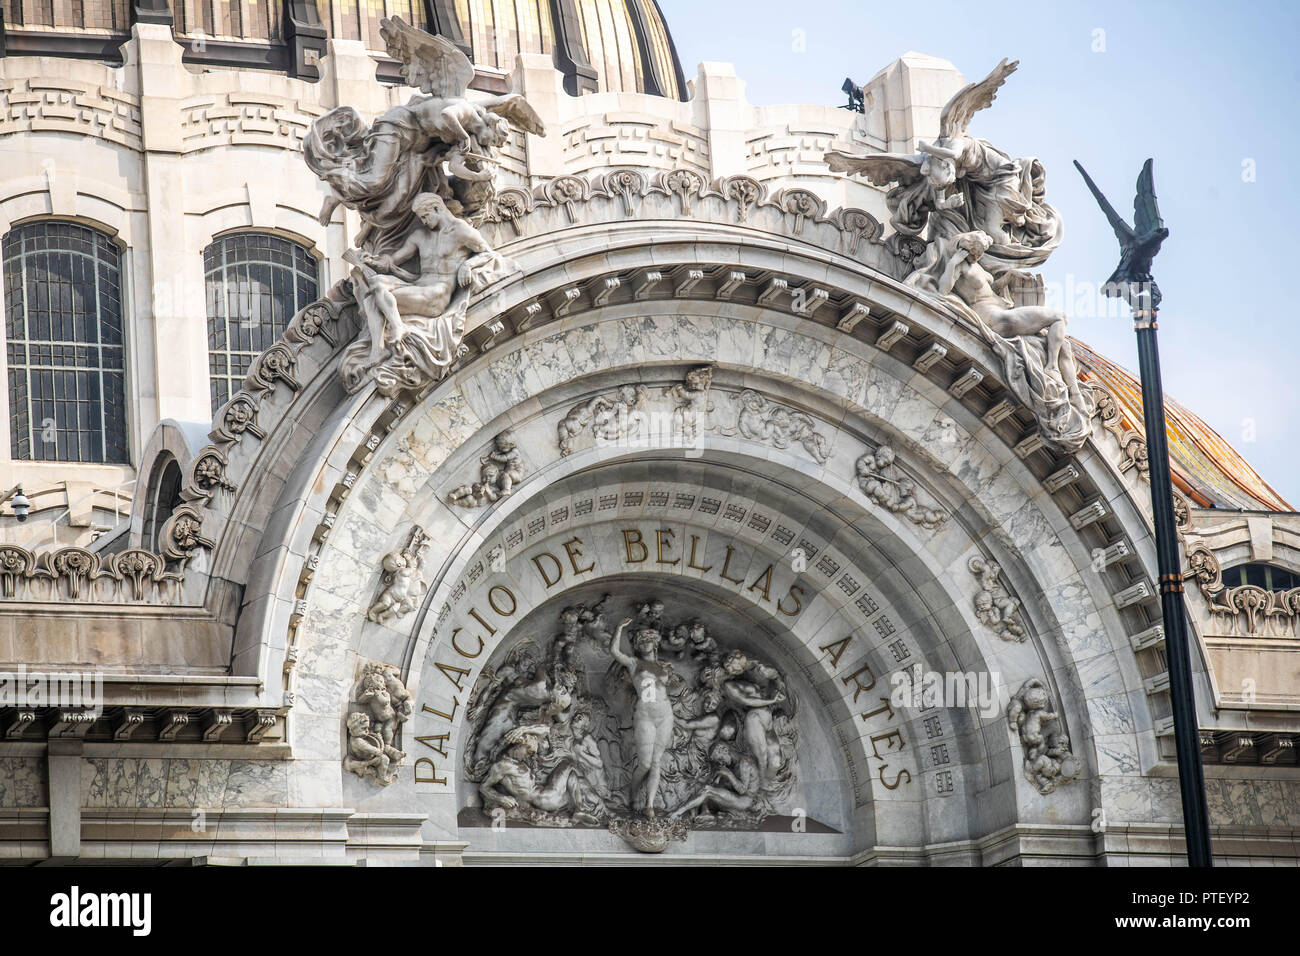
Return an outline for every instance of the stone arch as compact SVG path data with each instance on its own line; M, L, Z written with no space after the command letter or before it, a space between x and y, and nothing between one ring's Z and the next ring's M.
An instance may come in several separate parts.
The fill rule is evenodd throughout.
M295 725L306 730L303 760L328 765L338 787L339 717L345 702L337 672L334 683L303 681L313 644L321 639L335 657L360 653L393 660L399 644L358 640L347 615L373 596L379 557L398 546L414 500L427 505L454 480L460 481L495 433L507 425L537 421L626 377L680 375L690 363L713 362L735 387L750 379L770 397L797 405L852 442L892 441L928 490L971 521L997 553L1032 622L1046 670L1060 675L1059 689L1086 728L1078 745L1098 774L1089 786L1092 805L1102 805L1160 759L1127 634L1138 626L1110 593L1121 585L1092 566L1097 543L1073 525L1078 502L1099 499L1129 535L1127 577L1149 572L1148 546L1140 515L1104 457L1090 445L1068 460L1037 452L1018 419L997 406L988 413L920 368L912 358L941 342L996 387L998 371L973 335L890 280L768 238L756 245L722 229L709 258L734 262L766 288L777 272L836 291L832 303L858 295L868 312L907 317L913 335L900 353L846 327L834 328L772 300L723 301L689 296L689 273L663 296L602 303L586 297L612 266L631 261L645 227L632 223L605 240L610 251L593 256L578 248L544 262L540 243L525 277L492 289L471 308L472 354L451 376L417 396L344 395L333 369L351 321L345 311L323 332L296 330L290 341L292 386L272 374L257 397L266 438L244 437L230 447L228 476L240 492L209 507L219 529L212 577L243 584L243 599L233 653L237 673L264 675L267 700L288 693ZM555 304L550 295L581 279L575 310L534 326L517 321L528 302ZM657 254L671 271L700 258L701 248L683 238L658 243ZM346 603L319 585L330 569L344 568L352 594ZM518 326L514 333L482 339L493 315ZM452 542L473 531L457 517L447 527ZM612 330L628 330L640 323L645 333L634 340ZM550 355L560 358L557 372L547 371ZM436 490L416 479L436 475ZM553 435L554 416L538 434Z
M415 458L409 458L403 465L393 453L393 447L381 444L377 451L377 460L368 477L379 484L395 481L384 494L367 482L357 489L357 501L368 501L366 518L362 522L340 513L339 524L349 553L347 575L351 581L352 601L341 605L337 591L330 593L322 613L334 619L329 626L339 638L340 652L346 655L353 648L363 658L391 660L418 659L419 655L405 650L409 643L409 634L384 634L371 627L369 639L362 635L360 640L344 626L340 629L340 620L354 619L363 606L356 597L357 582L371 579L363 561L354 560L359 555L380 556L386 548L393 547L406 526L399 517L383 514L383 502L409 502L413 508L412 517L421 514L421 510L436 505L450 482L461 480L466 464L473 462L504 420L478 420L472 425L463 419L460 425L455 424L457 414L469 414L461 398L441 406L429 416L451 426L458 435L459 448L448 453L450 442L431 441L433 434L420 431L430 421L408 423L404 429L405 437L421 436L407 443L408 454L418 448ZM1081 698L1082 693L1078 685L1082 682L1071 659L1074 649L1069 646L1070 637L1064 637L1068 626L1071 636L1087 645L1087 641L1095 641L1100 635L1085 632L1101 627L1100 617L1092 611L1081 620L1072 617L1061 607L1078 606L1084 585L1079 583L1080 594L1067 595L1063 592L1044 606L1027 608L1038 635L1046 635L1033 645L1043 655L1044 669L1055 670L1066 681L1059 692L1070 699L1071 706L1084 730L1079 746L1082 751L1091 736L1091 719ZM445 541L443 563L454 556L453 565L438 570L438 586L431 591L431 604L436 609L440 597L456 586L446 580L451 571L468 563L468 543L481 538L485 532L481 527L469 527L455 515L448 515L432 530L437 541ZM528 416L538 419L548 428L553 426L554 416L546 422L547 413L571 404L575 396L608 389L610 379L597 375L564 384L560 389L560 397L546 394L546 390L517 403L513 407L528 406L526 412L516 412L512 424L527 427ZM595 448L568 457L550 468L545 481L540 481L534 486L553 485L563 474L582 466L585 454L596 454ZM952 499L950 505L957 513L968 508L970 516L980 518L979 530L987 534L1000 518L993 509L976 509L970 502L960 503ZM793 401L794 392L789 384L765 378L761 383L769 392ZM876 520L893 522L893 537L908 537L912 534L893 516L884 514ZM852 490L846 477L840 477L834 493L839 500L851 500ZM1023 563L1040 565L1030 576L1031 588L1048 576L1039 557ZM309 605L304 635L324 625L323 616L313 615ZM435 479L419 484L404 484L399 469L409 475L432 474ZM782 463L805 480L807 476L791 452ZM967 608L957 626L975 633L977 626L971 620L971 612ZM436 466L430 461L417 462L420 456L433 451L433 445L439 445L436 453L444 456ZM326 578L334 573L323 556L316 566L316 574ZM852 418L861 429L861 412L849 417L840 411L836 420L841 423ZM652 367L646 374L667 375L671 366ZM754 450L737 448L731 453L754 459ZM327 560L343 563L344 555L331 552ZM506 504L527 499L523 489ZM817 405L812 396L805 396L805 408ZM905 432L890 432L896 440L906 440ZM940 494L944 493L942 485L932 480L931 486ZM391 519L392 534L383 528L384 521ZM823 409L817 419L825 425L827 412ZM782 456L774 454L767 459L769 465ZM823 475L818 482L824 485L832 479ZM1013 560L1004 559L1009 567L1014 567L1014 555L1009 555ZM333 682L321 681L323 685L337 687L338 681ZM311 647L305 644L302 653L311 655ZM312 719L323 717L329 722L327 715L312 714ZM1129 741L1130 750L1136 751L1136 745ZM1033 591L1017 588L1023 595ZM929 413L931 419L936 412L932 407ZM438 439L446 439L447 433L443 432ZM1079 808L1072 815L1078 820ZM337 727L337 709L333 721ZM1091 666L1095 668L1099 665L1095 660ZM953 477L951 467L947 476ZM505 514L505 508L496 514ZM1079 549L1081 557L1087 554ZM678 363L677 370L685 367ZM1083 605L1089 607L1085 598Z

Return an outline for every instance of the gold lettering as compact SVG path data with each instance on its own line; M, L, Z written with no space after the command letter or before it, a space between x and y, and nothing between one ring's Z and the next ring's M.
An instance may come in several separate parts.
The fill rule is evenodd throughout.
M770 564L767 568L746 590L751 591L758 590L760 582L763 582L762 591L762 599L770 601L770 591L774 566Z
M493 586L488 593L488 603L497 614L504 617L508 617L513 615L517 608L517 602L513 594L509 588L499 584ZM510 599L510 606L509 610L503 610L497 606L495 595L498 590L502 592Z
M900 770L896 776L892 784L888 782L884 779L884 772L887 768L889 764L885 763L879 769L878 776L882 784L888 789L893 790L898 788L901 782L911 782L910 772L905 769ZM901 780L906 776L906 781Z
M475 608L471 608L468 613L486 629L488 637L494 636L497 632L495 628L489 624L480 616ZM482 645L482 638L479 643ZM480 645L480 650L483 648Z
M699 543L699 536L693 534L691 537L691 548L690 557L688 561L688 567L695 570L705 573L710 572L713 566L703 567L696 564L697 547Z
M446 778L440 778L436 776L437 773L436 766L431 758L425 757L420 757L413 765L415 773L414 780L415 783L430 783L444 785L448 784ZM429 768L429 778L421 778L419 769L421 764L428 764Z
M783 599L779 599L777 603L777 611L788 616L796 616L802 609L802 603L799 596L804 593L803 589L796 585L791 585L788 592L788 596L793 600L795 605L794 610L790 611L785 610L783 603Z
M532 557L532 561L541 575L548 589L552 586L560 581L562 577L562 566L556 557L549 552L543 552ZM554 579L550 578L540 562L542 558L548 558L555 566L554 571L555 575Z
M871 718L887 711L891 721L894 717L894 713L888 697L881 697L884 706L868 713L860 715L863 720L867 721Z
M449 741L451 734L436 734L438 735L416 736L415 740L431 748L445 758L449 755L442 745L436 745L428 742L431 741Z
M878 752L878 743L883 740L888 740L892 738L897 741L897 746L887 746L887 752L896 750L900 751L906 747L900 730L895 729L882 734L872 736L870 739L873 746L873 753L877 759L886 759Z
M626 563L644 563L648 557L648 548L643 542L641 531L634 529L624 529L622 532L625 545ZM642 553L640 558L632 558L632 550L633 546L640 548Z
M574 547L574 545L582 545L581 539L576 536L562 544L568 555L575 574L582 574L590 571L594 569L595 565L594 561L586 567L580 568L577 563L577 559L583 556L583 553L579 547Z
M671 539L674 535L674 531L670 529L664 529L655 531L657 548L657 563L661 565L674 566L680 563L680 558L669 561L664 559L664 548L666 542L670 548L671 546ZM664 538L666 534L670 540L667 543Z
M444 674L456 687L458 691L464 691L465 688L461 682L461 677L467 677L471 670L435 662L436 665ZM453 671L457 676L453 677Z
M826 651L833 647L839 648L830 656L830 661L833 669L837 667L839 660L853 638L852 633L840 641L832 642L826 645L823 645L818 649Z
M437 710L426 704L421 706L423 711L445 719L452 723L454 719L459 703L458 698L453 697L453 709L450 715Z
M853 698L853 704L856 704L859 694L865 691L868 691L875 686L877 680L869 664L865 664L856 671L841 680L847 686L852 682L855 686ZM870 678L870 683L864 686L857 677L864 671L867 672Z
M482 637L475 636L479 643L479 647L472 653L468 653L461 648L458 643L457 636L462 629L458 627L453 630L450 643L454 650L463 656L470 658L477 657L482 651L484 647L484 641Z

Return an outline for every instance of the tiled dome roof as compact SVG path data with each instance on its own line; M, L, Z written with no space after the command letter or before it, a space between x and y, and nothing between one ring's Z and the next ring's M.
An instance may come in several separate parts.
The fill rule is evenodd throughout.
M320 37L328 36L361 43L375 55L386 52L378 27L382 18L397 16L419 28L441 33L458 44L488 78L510 72L519 53L552 55L571 92L640 92L685 100L687 91L674 44L656 0L331 0L104 0L90 5L79 0L57 0L35 5L19 0L0 0L9 53L120 59L119 48L137 18L171 25L190 62L277 69L289 62L283 54L296 30ZM386 70L380 78L397 79L395 70Z
M1166 395L1166 422L1174 484L1197 505L1249 510L1290 511L1294 510L1225 439L1186 407ZM1077 340L1072 340L1081 380L1101 384L1112 394L1121 412L1124 426L1145 435L1140 382L1137 377Z

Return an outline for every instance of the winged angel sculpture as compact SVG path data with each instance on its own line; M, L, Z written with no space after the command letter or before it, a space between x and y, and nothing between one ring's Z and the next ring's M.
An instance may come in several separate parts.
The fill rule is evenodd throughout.
M464 318L470 295L519 268L492 250L475 226L487 212L494 195L494 153L507 141L512 125L539 136L546 134L540 117L519 93L469 100L465 94L475 72L470 60L447 39L413 28L396 16L381 21L381 33L389 54L402 63L402 76L422 93L380 115L367 127L354 108L341 105L315 120L303 144L306 164L330 189L319 219L327 224L340 204L356 210L363 224L345 258L352 265L350 294L364 320L358 338L345 351L340 370L351 393L373 380L384 394L422 385L441 376L463 350Z
M1061 452L1077 451L1090 435L1091 405L1079 386L1064 312L1035 304L1018 304L1014 293L1035 290L1038 281L1024 269L1041 265L1060 242L1064 231L1059 214L1045 202L1045 170L1037 158L1013 158L989 142L972 136L968 128L975 113L990 106L1007 78L1017 69L1018 61L1003 60L981 81L967 85L949 100L940 114L940 135L933 143L919 142L917 154L878 153L859 156L831 150L825 159L832 170L861 176L876 186L892 187L885 197L895 232L925 246L904 282L943 300L976 327L998 356L1010 386L1021 401L1034 411L1044 440Z

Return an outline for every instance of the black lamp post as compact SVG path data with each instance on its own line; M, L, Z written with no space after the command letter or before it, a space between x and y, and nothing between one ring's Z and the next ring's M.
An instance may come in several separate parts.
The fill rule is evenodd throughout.
M1176 530L1157 337L1157 315L1161 294L1151 275L1151 263L1169 232L1160 218L1153 186L1152 159L1147 160L1137 182L1134 223L1131 228L1116 212L1078 162L1074 162L1113 227L1121 248L1120 264L1105 286L1106 295L1126 299L1132 311L1138 348L1157 561L1188 863L1193 868L1212 867L1209 825L1190 662L1190 650L1181 566Z

